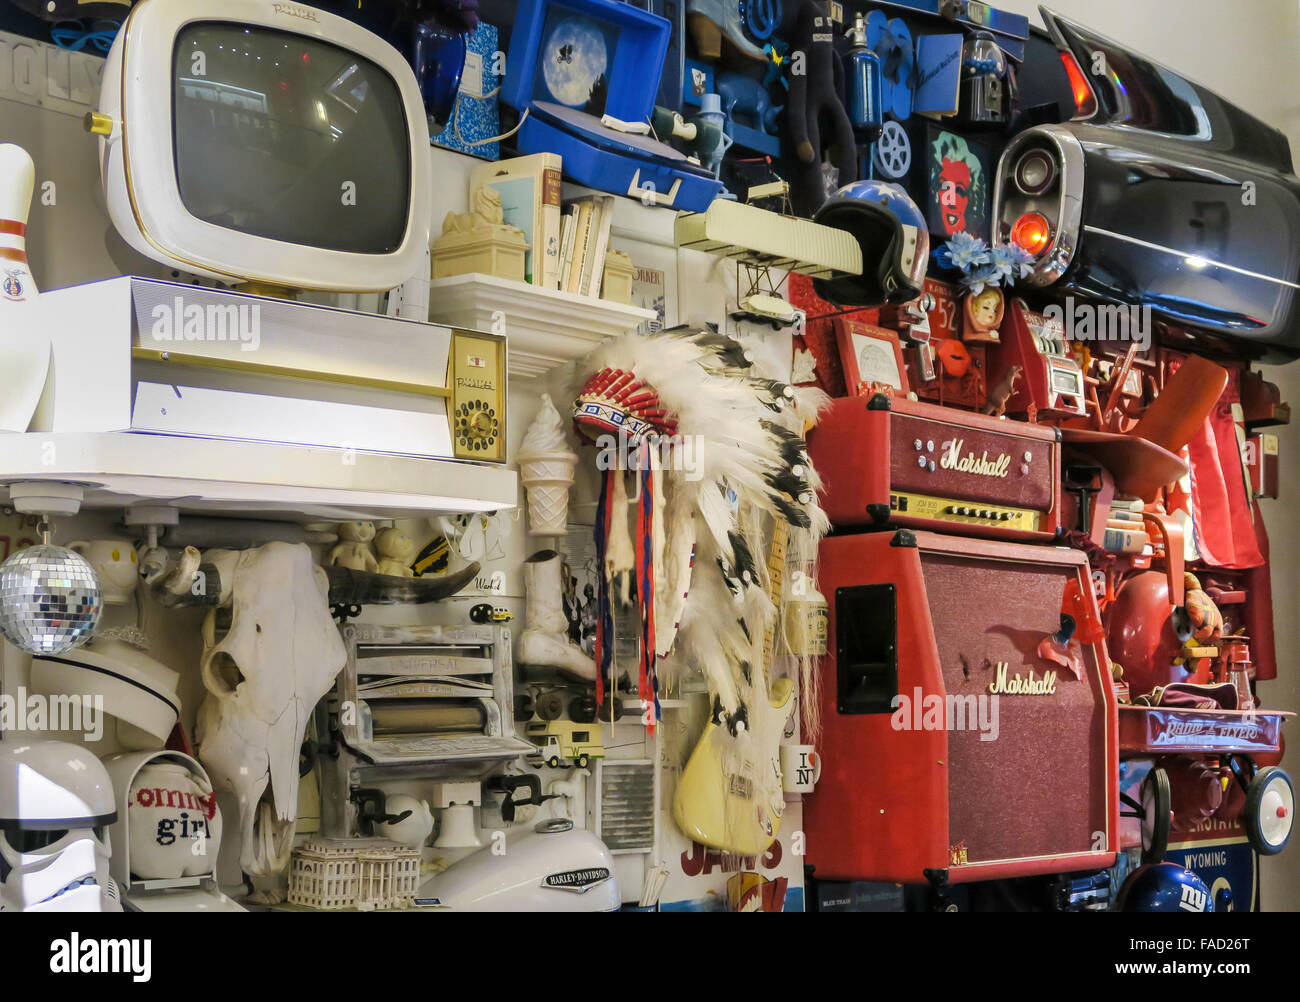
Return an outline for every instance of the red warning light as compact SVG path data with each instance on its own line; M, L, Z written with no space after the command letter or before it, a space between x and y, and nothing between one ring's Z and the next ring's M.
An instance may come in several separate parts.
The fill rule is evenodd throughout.
M1010 235L1012 241L1031 255L1036 256L1048 246L1051 240L1051 226L1041 213L1031 212L1020 217L1013 226Z

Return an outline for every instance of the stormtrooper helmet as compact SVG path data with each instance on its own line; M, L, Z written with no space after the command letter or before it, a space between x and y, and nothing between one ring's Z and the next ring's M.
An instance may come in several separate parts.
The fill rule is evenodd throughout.
M11 738L0 743L0 911L59 912L121 912L119 889L108 873L111 852L107 828L116 820L113 790L108 773L98 758L82 746L63 742Z

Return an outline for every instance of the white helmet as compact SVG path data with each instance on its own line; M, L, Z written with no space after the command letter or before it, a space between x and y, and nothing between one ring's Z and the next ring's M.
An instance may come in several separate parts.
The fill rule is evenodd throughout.
M121 911L118 891L109 874L110 846L106 827L116 820L113 790L107 771L99 759L82 746L62 742L10 738L0 742L0 911Z

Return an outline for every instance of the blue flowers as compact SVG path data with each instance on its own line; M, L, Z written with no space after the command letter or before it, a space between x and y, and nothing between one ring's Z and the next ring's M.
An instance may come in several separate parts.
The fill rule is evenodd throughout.
M1000 285L1014 285L1016 281L1028 277L1033 269L1033 257L1024 249L1015 243L996 246L990 252L991 259L1000 277Z
M958 269L966 273L988 262L989 258L988 246L983 241L962 230L953 235L949 241L936 250L935 258L942 267Z
M1010 286L1029 275L1032 269L1032 257L1016 244L1001 245L991 248L981 239L963 231L953 235L947 243L936 249L934 258L939 267L962 272L960 282L976 295L988 286Z

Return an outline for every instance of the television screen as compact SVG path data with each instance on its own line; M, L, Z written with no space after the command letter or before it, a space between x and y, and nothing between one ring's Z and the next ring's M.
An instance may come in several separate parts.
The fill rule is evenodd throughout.
M174 52L173 85L175 164L181 199L190 214L213 225L287 243L360 254L388 254L401 247L409 211L411 156L401 94L395 81L377 65L343 48L293 33L213 21L191 23L179 31Z

